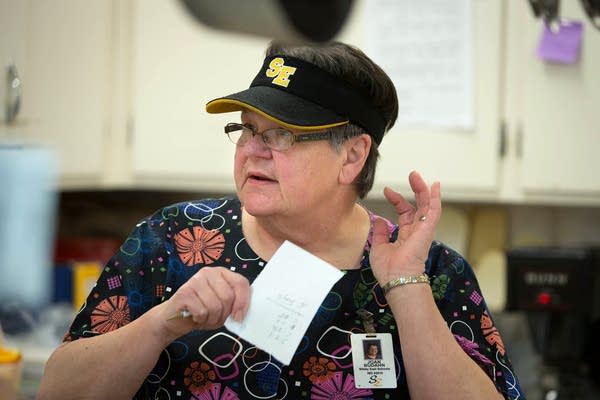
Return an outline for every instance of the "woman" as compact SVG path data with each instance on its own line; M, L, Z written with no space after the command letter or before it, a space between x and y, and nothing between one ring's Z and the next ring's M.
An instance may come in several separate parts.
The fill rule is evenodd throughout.
M379 359L382 357L381 356L378 343L374 342L370 342L372 343L367 343L367 348L365 354L365 359L376 360L374 359Z
M397 225L376 216L358 203L372 187L380 142L397 117L397 94L388 76L360 50L341 43L313 46L272 44L250 89L208 102L208 113L241 111L241 121L226 125L225 132L236 145L234 168L237 197L187 202L166 207L141 222L107 266L66 336L66 341L48 360L39 398L194 398L259 399L272 398L429 399L478 399L523 398L501 339L486 308L471 268L459 255L432 239L441 214L440 183L428 186L416 171L408 179L415 196L415 207L389 187L383 193L398 214ZM320 307L288 367L222 327L227 316L242 321L249 305L250 285L285 239L292 242L345 272ZM386 365L392 366L393 383L384 388L359 384L350 338L361 333L388 335L394 351Z

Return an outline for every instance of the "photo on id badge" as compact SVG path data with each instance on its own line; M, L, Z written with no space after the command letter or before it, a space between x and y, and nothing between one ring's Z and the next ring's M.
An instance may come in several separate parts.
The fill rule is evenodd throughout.
M357 388L394 388L397 386L396 375L396 367L392 340L390 334L378 333L380 334L352 334L351 339L353 366L355 377L355 384Z
M381 359L381 340L371 340L367 339L363 340L364 360L374 359Z

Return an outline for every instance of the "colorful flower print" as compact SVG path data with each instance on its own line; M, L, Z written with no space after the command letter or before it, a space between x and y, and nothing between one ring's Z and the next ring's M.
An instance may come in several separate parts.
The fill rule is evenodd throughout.
M311 389L311 400L346 400L367 399L372 397L372 390L356 388L353 375L348 374L345 380L343 380L343 372L336 372L332 374L331 378L323 381L315 381Z
M495 364L488 358L479 352L479 345L475 342L471 341L464 337L459 335L454 335L456 340L464 351L470 356L475 359L479 360L480 364L488 366L494 366Z
M367 285L360 281L356 286L353 295L354 299L354 303L357 308L363 308L367 303L371 301L373 297L371 293L371 287Z
M448 276L444 274L437 276L431 281L432 293L435 300L439 300L443 298L447 290L450 280Z
M321 357L311 356L308 361L303 364L303 373L311 382L322 381L328 379L332 375L336 368L336 366L333 362L326 358Z
M488 313L485 310L480 319L481 327L482 331L485 336L487 342L491 345L495 345L502 356L506 355L505 354L505 349L503 341L498 331Z
M126 296L111 296L101 302L91 313L91 325L93 330L100 333L104 333L112 331L125 325L130 322L130 312Z
M221 394L221 383L213 383L210 388L210 389L197 395L193 395L189 400L240 400L238 394L228 387L225 387Z
M190 266L201 263L208 265L214 263L221 255L224 249L225 241L223 234L216 230L206 230L198 225L194 227L184 229L175 235L176 247L180 258L185 265Z
M206 392L210 389L217 376L207 363L195 361L190 364L190 366L184 372L184 383L193 394L197 397Z

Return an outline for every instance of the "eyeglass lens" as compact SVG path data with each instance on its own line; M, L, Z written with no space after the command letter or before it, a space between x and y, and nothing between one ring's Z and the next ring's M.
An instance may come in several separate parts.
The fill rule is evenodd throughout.
M260 133L255 132L251 127L242 124L230 123L225 126L225 132L233 143L239 145L243 145L249 141L254 135L260 135L264 143L270 148L279 150L288 148L293 144L294 135L289 131L282 128L275 128L266 130Z
M268 129L260 133L256 132L252 127L244 124L234 123L230 123L225 126L224 130L231 142L241 147L256 135L260 135L264 143L271 149L280 151L288 149L296 142L328 140L332 139L332 133L328 131L315 132L307 134L295 134L288 130L283 128L276 128Z

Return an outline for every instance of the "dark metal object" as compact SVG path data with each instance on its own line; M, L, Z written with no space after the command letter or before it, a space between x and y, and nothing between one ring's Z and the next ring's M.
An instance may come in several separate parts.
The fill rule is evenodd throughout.
M236 32L246 33L278 39L287 40L300 40L316 42L322 42L332 39L340 30L349 15L354 0L218 0L180 0L187 10L196 20L214 28Z

